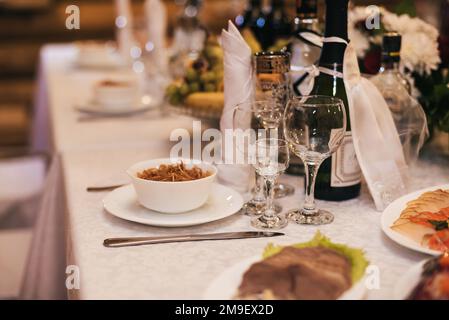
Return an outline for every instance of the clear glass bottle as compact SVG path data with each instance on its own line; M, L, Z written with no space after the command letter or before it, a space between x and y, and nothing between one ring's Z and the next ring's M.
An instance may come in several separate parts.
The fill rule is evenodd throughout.
M188 61L193 61L197 59L204 46L207 34L206 30L201 24L198 17L201 8L202 0L187 0L183 8L182 13L177 20L174 32L174 37L171 55L171 63L172 77L177 78L184 76L185 66Z
M382 61L381 66L379 70L379 74L383 74L387 76L396 77L399 82L404 86L409 94L411 94L411 84L402 73L400 70L400 54L402 39L401 35L396 32L389 32L384 34L383 38L382 55Z
M378 74L370 79L383 95L391 111L402 145L406 162L411 165L417 158L420 147L421 148L426 131L426 121L425 114L421 106L410 96L411 88L410 84L400 71L400 60L401 36L395 32L390 32L385 34L383 39L382 64Z

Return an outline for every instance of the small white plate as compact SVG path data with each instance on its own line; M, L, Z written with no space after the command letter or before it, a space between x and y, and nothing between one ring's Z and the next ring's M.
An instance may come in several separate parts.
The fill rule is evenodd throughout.
M154 105L137 104L133 106L125 105L122 107L116 107L116 106L108 108L107 106L103 106L93 102L92 102L87 105L83 106L75 106L75 109L80 112L93 115L112 116L123 116L142 113L146 112L154 108Z
M216 278L208 287L203 295L203 300L231 300L236 295L243 276L246 271L253 264L261 260L262 256L255 256L244 260L227 269ZM364 298L366 291L364 277L360 280L342 295L338 300L360 300Z
M427 188L417 191L404 196L399 198L390 204L383 212L381 218L381 226L384 233L391 239L397 243L409 249L428 254L433 255L440 255L442 252L427 248L407 237L391 229L391 225L398 219L401 213L406 207L407 202L411 201L418 198L422 193L430 191L434 191L440 189L446 190L449 189L449 184Z
M103 200L104 207L106 211L115 216L126 220L148 225L164 227L181 227L198 225L214 221L228 217L238 212L243 207L243 198L239 193L228 187L214 183L209 198L205 204L197 209L182 213L162 213L150 210L140 205L137 201L137 197L133 186L129 185L116 189L108 194Z
M396 300L406 300L419 283L423 271L423 267L428 260L424 260L416 264L406 271L399 279L396 283L393 290L393 298Z

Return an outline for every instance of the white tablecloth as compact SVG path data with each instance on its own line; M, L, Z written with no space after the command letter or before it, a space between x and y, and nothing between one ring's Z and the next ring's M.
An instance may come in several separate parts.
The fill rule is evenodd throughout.
M84 191L85 187L103 179L110 179L114 174L118 175L131 164L137 161L160 156L163 151L145 150L129 150L125 152L116 150L106 150L93 154L80 153L63 156L63 163L68 203L68 212L73 254L70 263L79 266L81 278L80 290L70 290L70 296L84 299L196 299L200 298L210 282L227 268L244 259L261 253L265 245L270 242L287 244L308 241L318 229L334 241L365 249L367 256L371 263L380 268L380 289L368 291L368 299L391 298L391 290L396 280L412 265L427 256L401 247L386 237L380 229L380 213L375 210L374 205L365 188L359 199L337 203L318 201L319 206L328 209L335 214L335 221L329 225L317 227L291 224L283 231L287 236L278 238L182 243L120 248L106 248L101 244L105 238L112 237L171 235L183 233L206 233L251 230L248 217L238 214L218 222L195 227L167 229L141 225L115 218L103 210L101 200L107 193L88 193ZM420 162L420 170L415 172L413 180L416 189L449 182L449 166L441 167L447 159L432 158L432 163ZM297 195L280 200L285 209L295 208L303 199L303 179L296 177L285 177L286 181L295 185Z
M389 240L382 232L379 225L380 213L375 211L373 203L365 187L360 198L339 203L319 202L319 205L335 213L335 220L332 224L321 227L290 225L284 230L287 236L277 238L167 244L113 249L103 247L102 242L108 237L165 235L169 234L250 230L249 219L239 214L220 221L196 227L167 229L145 226L121 220L110 215L103 210L101 201L106 193L86 193L85 187L99 184L103 181L122 182L124 170L131 164L140 160L168 155L168 132L175 127L191 127L191 119L164 118L152 121L122 120L77 123L78 114L73 110L73 104L79 99L88 99L90 83L105 76L105 72L79 71L70 67L74 49L65 46L45 47L42 53L43 76L40 83L45 89L41 97L48 97L48 120L53 131L49 136L54 147L54 161L50 174L43 207L40 211L37 229L23 292L25 298L65 298L65 266L76 265L80 272L80 290L69 290L69 297L85 299L126 298L146 299L151 298L171 299L184 298L200 298L210 282L228 267L246 258L259 254L268 242L287 243L306 241L319 229L333 240L364 249L371 263L379 267L381 280L380 289L368 292L368 298L389 298L395 281L413 264L426 256L401 247ZM413 185L415 189L449 182L448 158L431 152L414 172ZM289 182L297 186L297 195L280 200L285 210L298 206L303 197L303 180L296 177L284 177ZM39 110L47 110L44 106L37 106Z

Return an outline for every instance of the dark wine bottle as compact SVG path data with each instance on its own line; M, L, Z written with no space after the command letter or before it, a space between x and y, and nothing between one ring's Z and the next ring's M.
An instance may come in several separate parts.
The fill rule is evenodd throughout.
M344 103L347 115L347 130L341 146L331 157L325 160L321 166L316 179L315 197L319 199L334 201L338 201L350 199L357 197L360 193L361 181L361 171L358 163L353 144L349 114L348 101L343 79L338 75L343 73L343 61L346 44L333 42L324 42L319 62L319 67L334 71L332 76L321 71L316 80L311 94L332 96L340 98ZM349 0L326 0L326 9L325 38L337 37L348 41L347 23L348 21L348 4Z
M285 1L283 0L272 0L272 9L270 15L268 19L272 30L274 39L272 39L273 44L279 39L289 39L291 32L291 28L290 24L289 19L285 10L285 5L284 7Z
M249 0L247 3L245 10L243 13L238 15L235 19L235 23L238 29L242 29L248 27L249 27L253 13L253 10L258 10L260 7L261 0Z

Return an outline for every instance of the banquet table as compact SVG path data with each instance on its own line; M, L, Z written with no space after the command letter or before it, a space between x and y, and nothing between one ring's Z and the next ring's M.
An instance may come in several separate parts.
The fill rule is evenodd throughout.
M391 291L396 281L410 266L427 256L396 245L383 234L380 227L380 213L375 210L373 202L364 185L362 195L358 199L336 203L318 201L318 205L335 213L335 219L332 224L321 226L303 226L290 223L287 228L282 230L286 235L282 237L254 239L179 243L119 248L105 248L102 243L104 239L109 237L152 236L251 230L250 218L239 213L226 219L194 227L174 228L162 228L146 226L121 220L105 212L102 206L102 199L107 193L87 193L84 188L102 179L110 179L114 174L118 175L131 164L139 160L157 157L163 154L165 150L135 149L124 152L119 150L106 150L96 153L73 153L63 156L63 162L66 192L68 201L68 223L71 236L71 252L69 263L78 266L80 271L80 290L69 290L69 297L85 299L201 299L209 284L227 268L249 257L260 255L267 243L286 244L309 241L318 230L335 241L364 249L371 264L379 268L380 288L367 291L367 299L391 298ZM439 158L432 154L432 160L423 160L418 164L422 169L414 171L413 184L415 189L446 183L449 177L449 169L446 158ZM303 199L303 178L289 176L282 179L296 186L296 194L279 201L286 210L298 206Z
M41 256L51 259L50 253L59 253L59 263L52 263L53 268L45 269L41 266L34 271L32 263L28 269L33 278L41 277L53 282L57 289L50 298L59 297L61 292L65 292L65 269L67 265L76 266L79 271L80 288L68 290L68 297L72 299L202 299L209 284L227 268L249 257L260 255L267 243L286 244L308 241L318 230L335 241L364 249L371 264L379 269L380 283L379 288L368 290L366 295L368 299L391 298L395 281L411 266L427 256L402 247L393 242L383 234L380 225L380 212L376 211L372 200L364 184L360 198L341 202L318 201L318 205L333 212L335 216L334 223L322 226L302 226L291 223L283 231L285 236L273 238L175 243L123 248L107 248L103 246L103 240L110 237L149 236L252 230L249 218L239 213L225 219L194 227L172 228L152 227L122 220L107 213L103 208L102 200L107 192L86 193L86 187L109 182L123 183L125 177L124 172L130 165L141 160L168 156L169 151L168 134L172 128L184 127L191 128L193 118L170 116L162 119L144 120L125 119L87 123L76 122L77 113L72 108L78 98L86 99L91 82L104 76L104 71L83 71L67 69L73 58L73 48L66 46L45 47L42 54L41 66L46 66L42 81L45 89L37 93L48 98L48 116L40 118L48 121L52 130L49 134L56 160L51 170L47 190L53 193L44 198L44 205L39 214L36 239L41 243L52 243L49 253L41 252L38 244L34 243L31 261ZM449 182L448 156L430 146L412 172L411 186L413 190ZM303 178L284 175L281 179L296 186L295 195L279 200L285 211L299 205L303 199ZM42 293L30 297L50 297ZM47 208L52 208L53 216L49 216ZM45 61L45 57L50 57L51 64Z

